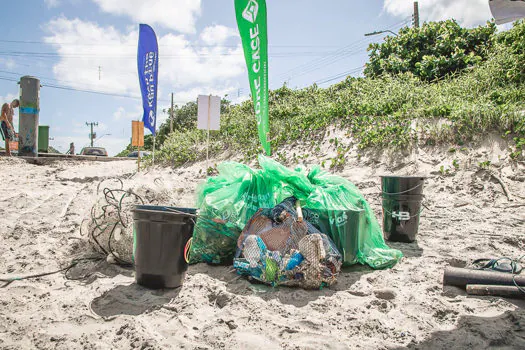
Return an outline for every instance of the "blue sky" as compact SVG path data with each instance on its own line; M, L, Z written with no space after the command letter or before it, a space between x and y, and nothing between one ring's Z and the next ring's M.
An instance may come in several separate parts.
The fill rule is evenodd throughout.
M175 101L180 104L195 99L200 94L226 95L235 102L248 98L249 86L235 20L233 0L20 0L6 2L3 7L0 59L0 96L2 103L18 96L18 79L24 75L34 75L42 80L40 125L50 125L50 144L61 151L67 150L69 143L74 141L78 151L89 143L87 122L99 122L96 145L106 147L112 156L128 145L131 132L131 120L141 119L142 111L136 64L138 23L148 23L154 28L159 39L159 117L161 121L168 117L161 111L169 106L170 92L175 93ZM269 82L272 89L287 83L290 87L302 88L315 82L324 87L343 79L346 74L359 75L367 59L366 48L370 42L381 41L383 36L364 37L364 33L384 29L397 30L404 25L410 25L413 0L268 0ZM421 21L455 18L466 27L482 24L491 19L487 0L420 0ZM97 91L103 94L87 93L70 89ZM119 97L104 94L124 95Z

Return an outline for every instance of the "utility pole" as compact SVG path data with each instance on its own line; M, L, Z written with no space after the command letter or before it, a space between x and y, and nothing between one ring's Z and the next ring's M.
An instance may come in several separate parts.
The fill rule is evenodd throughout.
M416 1L415 0L414 5L413 23L413 24L415 28L419 28L419 11L418 2Z
M19 138L19 155L21 156L38 157L38 146L39 112L40 80L31 76L22 76L20 81L19 135L24 135Z
M173 133L173 129L174 115L174 95L175 94L171 93L171 101L170 118L170 133Z
M101 66L98 66L99 80L100 82L101 78Z
M86 122L86 126L90 126L91 130L90 135L90 143L92 148L93 146L93 141L96 136L97 135L93 133L93 128L94 126L98 126L98 122L89 122L91 123Z

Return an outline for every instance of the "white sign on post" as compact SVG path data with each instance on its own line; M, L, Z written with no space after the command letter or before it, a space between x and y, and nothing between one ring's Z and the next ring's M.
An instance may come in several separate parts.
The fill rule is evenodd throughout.
M198 113L197 128L200 129L207 130L207 167L209 167L208 161L209 157L209 140L210 130L220 130L220 112L221 98L218 96L214 96L198 95Z
M198 95L198 113L197 128L204 130L220 130L220 110L221 98L217 96Z

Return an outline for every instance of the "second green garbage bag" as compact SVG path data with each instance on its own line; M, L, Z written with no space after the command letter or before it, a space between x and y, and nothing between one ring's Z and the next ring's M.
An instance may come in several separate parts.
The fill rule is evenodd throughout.
M225 162L218 165L219 175L208 179L197 188L197 206L199 210L199 215L194 229L193 240L190 253L190 263L206 262L212 264L232 264L236 249L237 240L241 232L248 221L260 208L270 208L275 205L272 184L262 170L255 170L243 164L232 162Z
M299 199L304 210L305 219L332 238L338 248L343 255L343 264L347 266L357 263L365 264L375 269L387 268L395 265L402 256L400 251L389 248L384 241L381 228L370 207L358 189L350 182L340 177L323 171L317 165L308 174L303 168L290 169L267 157L260 155L258 160L262 169L253 169L240 163L226 162L218 166L219 176L209 178L198 189L198 198L199 216L195 228L191 254L191 262L231 263L235 254L237 239L246 224L259 208L271 208L285 199L292 196Z

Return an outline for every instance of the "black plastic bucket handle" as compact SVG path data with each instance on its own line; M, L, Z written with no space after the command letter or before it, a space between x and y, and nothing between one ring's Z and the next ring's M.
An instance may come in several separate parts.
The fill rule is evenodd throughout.
M181 211L178 210L170 207L162 207L167 211L172 212L183 215L194 217L196 218L198 215L185 212Z
M420 183L413 187L407 190L400 192L393 192L395 193L388 192L384 192L381 188L382 194L393 195L400 195L408 193L422 186L423 184L423 182L420 182Z
M383 194L394 195L419 195L423 194L423 186L427 177L425 176L408 176L386 175L381 176L381 191Z

